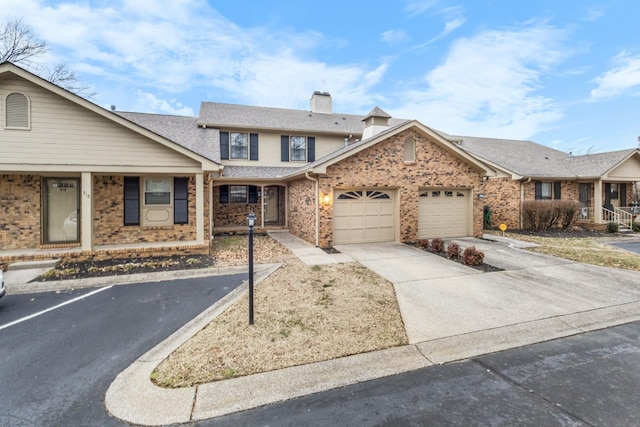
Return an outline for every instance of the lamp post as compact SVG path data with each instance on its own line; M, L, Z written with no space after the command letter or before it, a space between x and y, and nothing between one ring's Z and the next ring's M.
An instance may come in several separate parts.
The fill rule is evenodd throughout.
M256 217L253 211L251 211L248 216L249 234L248 240L249 274L249 324L252 325L254 324L254 286L253 261L253 229L255 222Z

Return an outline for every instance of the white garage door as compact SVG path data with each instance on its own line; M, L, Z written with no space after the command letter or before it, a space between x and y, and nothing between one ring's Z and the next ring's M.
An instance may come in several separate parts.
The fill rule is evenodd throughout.
M470 209L469 190L451 189L434 189L421 191L420 195L419 204L418 238L438 238L464 237L469 235L470 213Z
M333 209L333 237L335 244L393 241L395 237L394 228L395 220L392 190L363 190L335 191L335 199Z

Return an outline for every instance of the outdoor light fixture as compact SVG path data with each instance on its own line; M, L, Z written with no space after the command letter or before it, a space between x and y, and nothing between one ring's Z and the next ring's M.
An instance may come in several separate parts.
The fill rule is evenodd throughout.
M249 267L249 324L252 325L254 324L254 286L253 263L253 229L255 222L256 217L253 211L250 212L247 218L249 227L248 247Z
M485 196L483 193L479 193L478 195L478 199L480 200L484 200Z
M325 194L323 198L323 204L324 206L328 206L330 203L330 196L329 194Z

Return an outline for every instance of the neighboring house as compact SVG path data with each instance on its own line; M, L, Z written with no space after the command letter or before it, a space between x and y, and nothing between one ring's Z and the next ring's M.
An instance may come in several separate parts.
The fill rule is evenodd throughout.
M520 201L539 196L579 199L584 184L597 184L584 192L591 207L617 200L624 207L630 196L623 185L640 180L638 150L629 150L624 156L611 153L562 159L568 155L533 143L449 136L413 120L394 119L377 107L366 116L333 113L331 95L315 91L307 111L203 102L198 117L185 117L106 110L9 63L0 64L0 232L0 262L20 258L72 257L76 258L207 252L212 235L246 230L249 211L257 215L257 229L284 229L322 248L337 244L394 241L410 242L421 238L482 236L483 206L489 205L496 221L505 221L513 228L520 227ZM526 149L532 155L520 166ZM612 197L602 196L601 187Z

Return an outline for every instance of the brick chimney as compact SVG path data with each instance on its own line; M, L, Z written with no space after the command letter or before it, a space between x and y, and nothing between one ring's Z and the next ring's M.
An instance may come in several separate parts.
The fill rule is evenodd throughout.
M331 95L327 92L315 91L312 96L310 102L310 108L312 113L332 114L332 100Z

